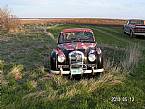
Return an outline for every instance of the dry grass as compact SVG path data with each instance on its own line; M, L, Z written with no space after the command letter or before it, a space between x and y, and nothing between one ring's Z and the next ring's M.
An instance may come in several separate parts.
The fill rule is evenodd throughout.
M48 84L47 82L47 89L45 90L29 93L29 94L24 96L23 99L25 101L29 101L33 99L40 99L52 101L67 99L71 98L77 95L82 95L82 94L86 95L94 92L98 89L105 87L105 85L114 85L121 84L125 77L115 70L111 72L105 72L104 76L103 74L99 79L91 78L93 79L82 79L78 81L74 81L66 79L60 76L52 75L54 76L50 79L46 81L53 82L53 84ZM117 76L116 74L117 72Z
M3 72L4 62L5 61L0 60L0 72L2 73Z
M6 31L11 32L17 32L18 30L18 26L20 25L20 21L16 16L11 14L11 11L7 8L0 8L0 28Z
M16 80L18 80L22 79L22 75L23 67L22 65L16 65L18 66L14 66L8 74L8 77L13 78Z
M141 47L137 44L133 45L135 46L129 46L126 50L126 55L127 53L126 57L122 63L121 63L123 68L127 68L126 69L131 71L131 69L132 69L136 66L140 59L142 54L140 48Z
M122 58L122 60L118 62L117 63L116 65L115 62L116 64L114 57L112 57L113 59L111 62L109 59L107 60L105 60L104 64L104 68L108 71L112 70L111 71L117 70L115 71L127 72L132 71L133 68L137 65L139 61L142 56L142 54L141 49L139 44L134 44L132 47L131 45L126 48L122 49L124 52L124 54L122 55L120 54ZM117 50L121 50L120 48Z
M29 19L20 19L22 25L23 24L42 24L42 25L50 23L61 23L76 24L90 24L105 25L123 25L126 21L127 20L119 19L106 19L92 18L54 18L46 19L48 18L44 19L40 19L42 18L36 19L31 19L27 18Z
M1 84L4 79L3 70L4 65L4 61L0 60L0 82Z

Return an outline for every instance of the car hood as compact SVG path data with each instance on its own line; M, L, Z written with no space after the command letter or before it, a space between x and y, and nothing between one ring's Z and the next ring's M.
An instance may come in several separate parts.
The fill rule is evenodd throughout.
M57 46L61 49L70 51L71 50L84 49L92 48L96 47L96 43L86 43L78 42L74 42L72 43L68 43L60 44Z

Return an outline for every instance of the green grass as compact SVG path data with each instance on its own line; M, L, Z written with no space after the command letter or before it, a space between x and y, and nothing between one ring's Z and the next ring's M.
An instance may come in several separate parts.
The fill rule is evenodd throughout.
M120 27L95 26L67 24L61 25L49 25L45 26L33 25L27 25L24 27L27 31L26 33L8 34L1 31L0 38L0 58L1 86L1 108L4 109L144 109L145 107L145 39L141 39L137 38L130 39L127 35L122 35L122 28ZM67 28L71 28L86 27L93 29L98 44L102 49L104 54L105 60L105 68L106 70L102 76L98 78L90 78L92 79L83 78L80 80L70 80L66 78L59 75L52 75L44 71L43 64L43 59L45 54L49 54L52 49L56 46L56 40L54 40L42 29L45 29L49 32L53 34L55 39L57 39L59 33L62 29ZM121 101L112 101L112 97L121 98ZM123 101L123 97L127 97L127 101ZM134 101L130 101L133 99L134 97Z

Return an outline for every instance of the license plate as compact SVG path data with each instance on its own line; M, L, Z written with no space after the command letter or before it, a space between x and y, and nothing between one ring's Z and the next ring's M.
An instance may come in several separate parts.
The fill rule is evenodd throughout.
M73 75L78 74L82 74L82 68L72 68L71 71L72 76Z

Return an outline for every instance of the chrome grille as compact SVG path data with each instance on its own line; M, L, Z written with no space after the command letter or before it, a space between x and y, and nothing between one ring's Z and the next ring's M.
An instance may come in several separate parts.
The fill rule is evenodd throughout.
M71 67L82 67L83 65L84 54L80 51L74 51L70 53L69 56L70 63Z
M135 28L135 32L140 33L145 33L145 28Z

